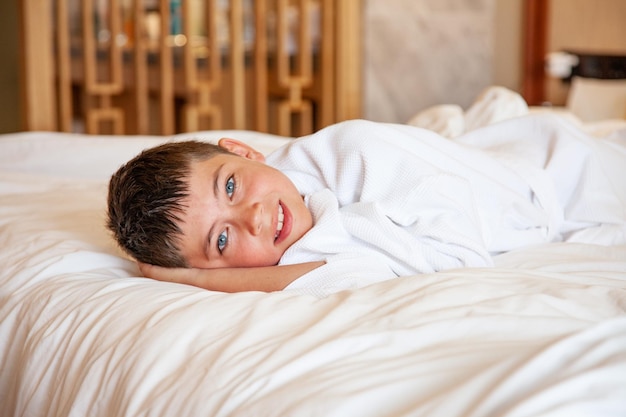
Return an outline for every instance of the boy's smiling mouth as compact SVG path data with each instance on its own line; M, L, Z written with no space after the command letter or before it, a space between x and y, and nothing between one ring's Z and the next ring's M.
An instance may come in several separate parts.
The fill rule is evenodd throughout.
M279 237L283 228L284 220L284 210L282 206L279 202L278 207L277 224L274 239L275 242Z
M288 207L283 204L283 202L279 201L278 205L276 223L276 227L274 239L274 244L279 244L288 238L292 228L293 222L292 215Z

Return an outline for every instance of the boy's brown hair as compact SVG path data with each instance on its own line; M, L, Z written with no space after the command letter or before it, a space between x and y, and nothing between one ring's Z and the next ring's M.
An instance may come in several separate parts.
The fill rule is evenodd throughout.
M179 237L182 232L178 225L180 213L185 210L185 201L188 196L188 181L192 162L204 161L218 154L231 154L226 150L214 144L192 140L191 141L171 142L145 150L122 166L118 170L110 179L108 195L108 214L107 227L112 231L116 241L126 252L140 262L167 267L189 267L188 263L181 254L178 245Z

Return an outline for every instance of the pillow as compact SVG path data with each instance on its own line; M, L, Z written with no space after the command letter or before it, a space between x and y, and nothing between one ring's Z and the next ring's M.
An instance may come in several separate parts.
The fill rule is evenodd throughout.
M462 134L465 130L464 112L460 106L451 104L447 105L436 105L420 112L413 116L406 124L414 126L428 129L448 138L453 138Z
M566 104L567 108L584 122L588 122L611 119L626 119L626 79L602 79L584 78L575 76L573 77Z
M490 86L483 90L478 96L470 107L465 111L465 119L466 131L469 131L505 120L526 115L529 111L527 103L520 94L507 88L500 86Z

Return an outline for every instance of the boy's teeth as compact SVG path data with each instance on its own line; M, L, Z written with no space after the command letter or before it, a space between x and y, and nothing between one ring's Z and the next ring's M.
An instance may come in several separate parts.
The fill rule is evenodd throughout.
M284 218L284 214L283 210L282 205L279 204L278 209L278 218L275 236L275 240L277 238L282 230L283 226Z

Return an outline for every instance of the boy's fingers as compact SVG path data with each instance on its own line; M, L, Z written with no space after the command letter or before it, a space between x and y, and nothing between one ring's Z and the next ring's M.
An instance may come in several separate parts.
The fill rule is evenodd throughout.
M138 262L140 270L145 277L161 281L165 281L179 283L191 284L196 277L196 272L194 269L182 268L167 268Z
M141 263L139 266L142 273L145 277L160 280L164 280L169 281L168 277L174 275L175 268L166 268L153 265L149 264L145 264Z
M149 277L149 275L148 274L151 269L151 267L154 268L154 266L149 264L143 263L138 261L137 263L139 268L141 272L145 277Z

